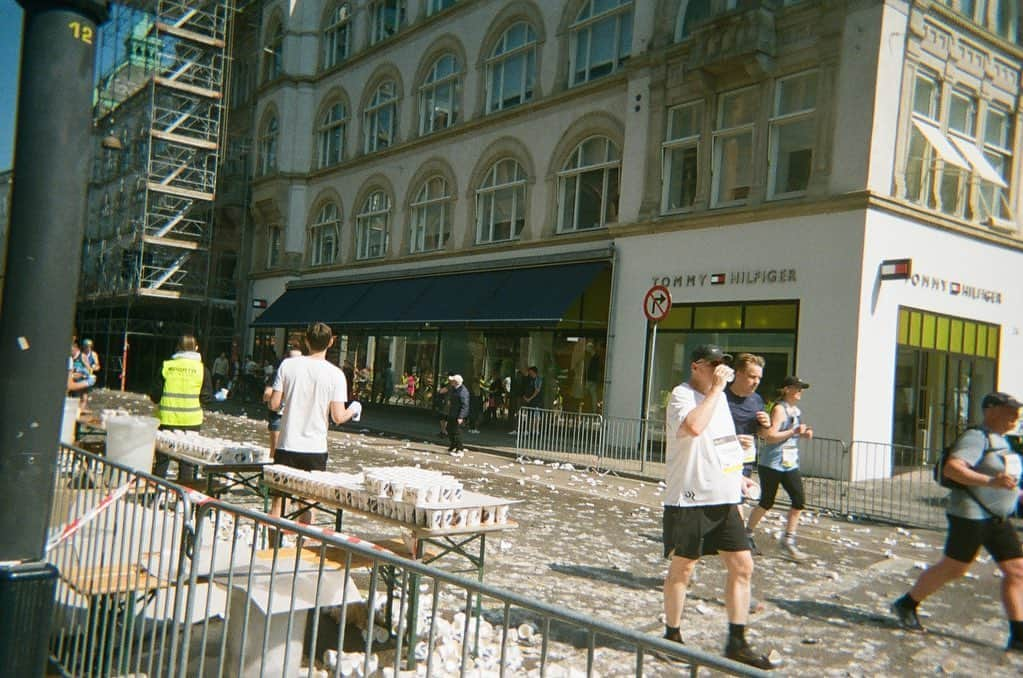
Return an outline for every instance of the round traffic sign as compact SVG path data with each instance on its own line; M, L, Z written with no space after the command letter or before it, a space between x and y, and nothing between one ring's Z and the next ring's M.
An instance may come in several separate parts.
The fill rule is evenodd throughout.
M644 297L644 312L647 318L652 322L658 322L666 318L670 311L672 303L671 298L671 294L668 288L662 285L657 285L650 288L646 293Z

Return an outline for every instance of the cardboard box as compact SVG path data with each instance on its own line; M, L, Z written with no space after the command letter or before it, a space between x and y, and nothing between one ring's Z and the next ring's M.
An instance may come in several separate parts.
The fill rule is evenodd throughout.
M226 651L226 674L243 677L261 676L261 665L266 675L288 677L305 675L301 668L306 659L302 651L311 609L363 602L363 596L349 577L347 599L342 602L345 574L337 567L325 562L321 579L318 565L302 558L296 571L295 559L279 555L275 572L270 571L272 561L257 557L253 562L251 580L247 571L235 572L228 598L228 615L225 621Z

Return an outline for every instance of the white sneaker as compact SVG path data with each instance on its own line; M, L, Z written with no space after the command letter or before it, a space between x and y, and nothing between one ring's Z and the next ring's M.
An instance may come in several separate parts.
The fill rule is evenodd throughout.
M808 556L807 554L799 549L793 540L783 540L781 543L782 556L795 562L805 561Z
M517 435L518 433L518 431L517 430L513 430L508 432L508 435Z

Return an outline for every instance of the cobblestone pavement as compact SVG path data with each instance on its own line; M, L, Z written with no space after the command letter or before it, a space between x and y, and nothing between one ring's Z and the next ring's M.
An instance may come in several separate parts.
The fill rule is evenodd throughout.
M780 510L766 518L758 539L765 554L755 559L754 594L760 609L750 617L749 638L761 650L777 649L785 659L784 674L806 676L860 676L940 674L1006 676L1023 674L1023 658L1003 652L1007 629L998 596L1000 580L995 565L985 554L966 578L947 587L922 605L921 617L929 632L915 635L896 628L887 609L890 602L906 590L925 565L939 558L943 533L912 530L805 512L800 544L812 557L800 565L781 559L775 539L783 524ZM454 456L433 443L356 431L330 434L330 470L355 471L364 466L420 464L456 475L470 489L522 501L511 512L520 527L488 542L486 583L644 632L661 634L661 586L667 563L661 558L659 488L652 484L480 452ZM687 644L711 652L719 651L725 639L726 623L722 594L725 576L716 558L707 558L697 569L682 624ZM265 441L265 420L216 412L207 416L205 432L238 440ZM141 396L100 390L91 400L93 408L118 407L145 413L152 406ZM346 530L357 534L368 526L346 519ZM652 672L659 675L678 674L677 667L665 666Z

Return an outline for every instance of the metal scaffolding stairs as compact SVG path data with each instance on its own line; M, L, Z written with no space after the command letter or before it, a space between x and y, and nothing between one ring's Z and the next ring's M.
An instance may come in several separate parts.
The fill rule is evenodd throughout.
M90 199L90 217L83 266L82 297L95 300L126 295L208 301L209 253L212 237L215 190L220 151L227 49L233 0L156 0L115 5L111 23L99 33L111 58L103 65L97 88L97 133L122 139L132 150L123 150L124 157L97 163L106 172L94 178ZM112 151L96 148L100 157ZM131 196L124 195L126 186L133 187Z

